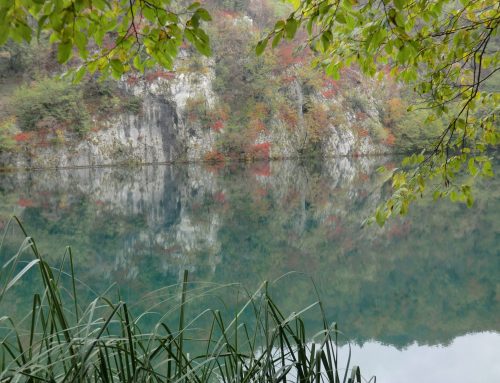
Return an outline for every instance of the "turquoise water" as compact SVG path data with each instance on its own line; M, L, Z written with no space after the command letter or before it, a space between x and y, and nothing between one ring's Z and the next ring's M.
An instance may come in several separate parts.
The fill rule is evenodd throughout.
M377 366L371 367L381 381L399 381L390 360L399 359L399 369L412 370L415 359L441 349L420 369L441 371L442 362L464 368L466 356L476 349L485 364L499 350L500 312L500 194L497 180L483 182L477 190L474 209L446 202L438 204L425 200L412 207L408 217L395 219L382 229L375 226L362 227L361 223L374 209L386 192L382 177L375 170L379 165L394 166L396 158L333 159L322 163L300 163L291 161L225 166L188 165L127 168L104 168L0 174L0 226L5 228L10 214L18 214L46 257L54 262L60 259L67 244L73 246L79 278L98 293L115 282L125 298L136 302L145 292L178 282L184 269L189 270L192 282L238 283L252 292L263 280L274 281L281 276L286 276L271 284L272 294L285 311L297 311L315 300L315 291L310 278L315 281L328 314L357 345L359 357L367 364L375 358ZM10 291L3 310L17 311L22 307L34 276L27 275L16 291ZM10 227L0 255L2 263L19 247L22 239L18 229ZM238 299L233 289L222 289L218 294L230 311ZM500 378L500 372L485 365L483 377L495 380ZM312 328L320 324L312 313L307 318ZM439 378L416 374L428 382Z

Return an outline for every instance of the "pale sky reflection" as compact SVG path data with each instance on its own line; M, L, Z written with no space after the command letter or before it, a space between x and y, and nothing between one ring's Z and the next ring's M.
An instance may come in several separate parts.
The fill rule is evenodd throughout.
M500 333L484 332L482 333L469 334L455 338L452 343L446 346L433 346L413 344L402 350L375 342L367 342L362 346L352 345L352 359L356 365L360 366L362 374L366 379L376 374L377 383L432 383L455 382L465 383L494 382L500 382ZM341 355L347 352L347 347L341 347Z

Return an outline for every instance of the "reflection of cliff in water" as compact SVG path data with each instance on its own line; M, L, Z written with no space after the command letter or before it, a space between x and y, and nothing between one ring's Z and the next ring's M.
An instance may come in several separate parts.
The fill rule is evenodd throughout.
M57 259L66 244L71 244L79 260L79 276L101 291L112 282L121 283L132 297L177 281L182 270L188 268L195 281L240 282L251 289L264 279L272 279L294 269L315 277L331 318L336 320L345 332L361 341L374 339L400 346L416 341L426 343L448 342L456 336L472 331L500 329L496 320L500 314L498 275L500 268L498 188L491 184L478 192L476 208L471 210L458 205L425 202L406 219L394 221L382 229L375 227L362 228L360 224L381 199L380 184L383 178L374 171L383 162L390 164L390 159L352 159L342 158L320 163L275 162L203 167L199 165L144 167L132 169L106 168L8 174L0 177L0 221L16 209L47 256ZM283 279L274 294L294 311L314 300L313 290L306 277L296 276ZM11 240L8 249L16 246Z

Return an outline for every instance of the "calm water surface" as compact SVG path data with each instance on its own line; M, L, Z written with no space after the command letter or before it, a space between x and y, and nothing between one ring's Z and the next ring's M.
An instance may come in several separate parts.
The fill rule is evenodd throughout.
M398 161L388 158L360 159L342 158L319 164L290 162L259 163L221 167L199 165L88 169L0 174L0 227L5 227L11 213L18 214L46 257L54 261L60 259L66 245L72 246L80 279L98 293L116 282L126 299L138 301L145 292L178 282L183 269L189 269L192 282L239 283L251 291L264 280L273 281L291 271L297 271L272 284L272 294L285 311L297 311L315 300L311 276L317 284L330 321L334 319L355 344L353 358L366 376L377 375L377 382L500 381L500 371L495 357L500 351L500 196L498 180L482 183L477 192L474 210L457 204L422 201L406 218L393 220L383 228L360 226L384 195L383 178L374 170L383 163L390 167ZM28 275L3 304L11 312L19 311L26 301L33 276ZM22 240L19 229L10 228L0 255L2 263L16 251ZM217 293L230 309L239 299L232 288ZM307 318L312 328L320 324L312 312Z

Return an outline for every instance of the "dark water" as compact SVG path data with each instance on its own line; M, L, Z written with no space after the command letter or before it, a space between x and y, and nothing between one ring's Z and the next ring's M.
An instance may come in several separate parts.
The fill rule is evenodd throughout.
M237 283L252 291L264 280L272 281L291 271L301 272L288 275L272 285L273 296L285 311L297 311L315 300L311 276L316 283L329 317L357 344L358 363L368 365L382 382L411 381L451 381L458 368L464 381L485 380L500 381L500 372L493 356L500 351L500 196L498 179L482 182L477 191L474 209L446 202L438 204L425 200L412 208L408 217L393 220L383 228L361 226L361 222L372 212L383 196L382 177L374 171L379 165L397 163L397 158L349 159L343 158L320 163L275 162L221 167L200 165L89 169L5 174L0 175L0 226L5 226L11 213L18 214L46 257L54 262L60 259L66 245L71 245L76 259L79 278L98 292L104 291L111 283L117 283L123 296L134 301L147 291L179 282L183 269L189 269L191 282ZM3 310L17 311L23 304L32 277L28 275L17 291L10 291ZM9 229L0 257L2 263L16 251L22 239L18 229ZM229 307L237 301L233 289L218 292ZM319 324L314 314L307 317L312 328ZM410 375L398 375L398 371L412 371ZM473 365L474 356L481 360Z

